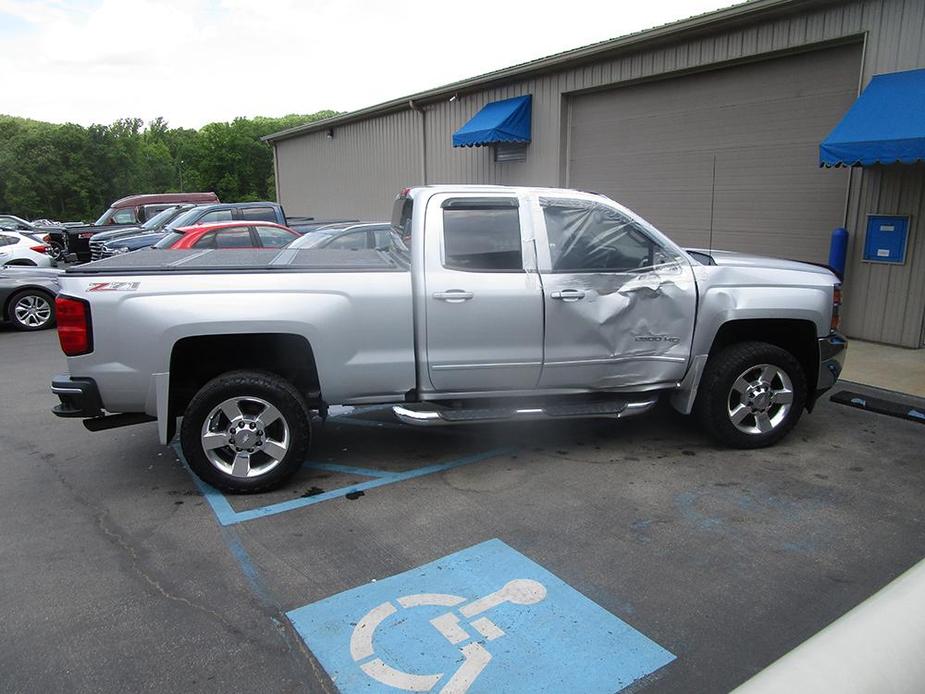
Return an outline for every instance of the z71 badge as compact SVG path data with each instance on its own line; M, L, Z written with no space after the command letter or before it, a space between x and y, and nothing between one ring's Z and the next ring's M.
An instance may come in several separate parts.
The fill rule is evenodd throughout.
M92 282L88 285L87 292L108 291L136 291L140 285L140 282Z

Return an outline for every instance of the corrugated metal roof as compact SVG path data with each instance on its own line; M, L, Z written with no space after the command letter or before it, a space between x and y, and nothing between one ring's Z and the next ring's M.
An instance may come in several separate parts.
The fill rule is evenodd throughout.
M488 85L512 81L594 60L611 53L627 50L639 50L644 44L673 39L692 33L716 31L730 24L751 20L755 16L778 11L791 11L809 6L829 4L835 0L748 0L732 6L634 33L584 46L494 71L326 119L297 126L265 136L264 141L273 142L395 111L407 109L411 106L465 92L478 90Z

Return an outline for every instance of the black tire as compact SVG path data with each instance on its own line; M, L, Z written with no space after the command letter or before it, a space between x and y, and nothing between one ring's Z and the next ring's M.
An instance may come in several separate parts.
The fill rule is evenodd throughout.
M66 254L64 247L59 244L55 242L51 242L49 245L48 255L56 262L63 262Z
M801 366L792 354L777 346L762 342L743 342L729 346L710 358L702 376L695 407L695 412L704 428L721 443L734 448L747 449L771 446L785 436L797 423L805 406L807 394L806 378ZM766 410L756 410L757 414L752 414L752 406L759 408L764 405L760 393L753 399L740 397L733 389L740 376L750 375L744 382L761 372L760 365L769 365L780 370L773 380L771 403ZM792 394L789 409L783 410L783 404L774 404L774 397L785 400L788 389ZM734 412L741 412L740 406L745 407L745 418L738 425L733 422ZM765 427L771 422L772 428L768 431L759 431L759 415ZM789 390L783 380L784 375L790 382ZM743 431L740 427L754 429L748 432Z
M6 264L5 267L36 267L36 262L26 259L20 259L18 260L14 260Z
M188 405L181 424L180 441L184 455L191 469L204 481L223 492L236 493L256 493L279 487L300 468L307 456L311 439L311 426L309 412L303 397L291 383L271 373L259 371L235 371L216 377L201 388ZM249 424L260 421L257 417L268 410L246 412L247 408L260 406L257 401L263 401L276 409L280 415L286 430L286 451L273 466L272 457L257 445L254 449L238 448L249 444L248 440L235 439L230 432L241 426L240 436L258 435L255 443L260 443L260 435L265 435L267 444L273 443L271 437L283 440L279 419L269 421L264 434L260 431L263 424L258 423L256 429ZM227 468L234 470L235 455L247 455L253 463L253 476L235 476ZM215 411L222 403L235 399L243 417L236 420ZM220 435L233 442L206 453L204 438ZM260 472L261 467L271 466L264 472Z
M14 294L10 299L7 305L7 318L15 329L21 331L35 331L52 328L56 325L55 298L51 294L37 289L25 289ZM28 302L32 302L37 312L30 314L21 312L24 310L28 311Z

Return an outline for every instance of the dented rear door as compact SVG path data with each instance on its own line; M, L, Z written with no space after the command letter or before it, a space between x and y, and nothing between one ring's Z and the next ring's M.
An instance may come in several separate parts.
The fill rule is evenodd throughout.
M687 368L696 312L696 286L690 262L676 247L640 218L617 205L593 196L568 198L539 196L537 216L546 230L536 236L538 262L543 287L545 320L544 354L540 388L629 388L681 380Z

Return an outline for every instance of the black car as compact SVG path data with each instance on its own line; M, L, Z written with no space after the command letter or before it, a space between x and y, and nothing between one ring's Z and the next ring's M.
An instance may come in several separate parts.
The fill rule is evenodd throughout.
M6 267L0 269L0 318L5 321L9 321L15 329L23 331L34 331L50 328L55 325L55 298L59 290L58 277L63 270L38 268Z
M103 257L104 245L114 240L152 233L159 233L175 219L187 211L197 206L188 203L175 205L160 212L141 225L104 231L93 236L89 242L91 260L97 260Z

